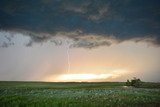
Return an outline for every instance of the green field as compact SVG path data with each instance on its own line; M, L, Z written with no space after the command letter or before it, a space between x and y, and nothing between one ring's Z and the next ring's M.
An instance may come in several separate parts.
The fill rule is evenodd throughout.
M90 83L63 83L41 82L5 82L1 81L0 84L0 107L111 107L118 106L122 107L131 106L135 107L137 106L144 107L142 106L151 107L160 107L160 83L143 83L143 85L139 88L129 87L125 87L125 83L121 82L112 82Z

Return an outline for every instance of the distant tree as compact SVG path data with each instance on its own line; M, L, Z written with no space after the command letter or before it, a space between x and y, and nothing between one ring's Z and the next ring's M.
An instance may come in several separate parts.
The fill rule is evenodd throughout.
M126 85L128 86L132 86L137 88L140 87L142 82L141 81L141 80L136 78L135 76L131 81L127 80Z
M131 84L129 80L127 80L126 85L129 86L131 85L129 84Z

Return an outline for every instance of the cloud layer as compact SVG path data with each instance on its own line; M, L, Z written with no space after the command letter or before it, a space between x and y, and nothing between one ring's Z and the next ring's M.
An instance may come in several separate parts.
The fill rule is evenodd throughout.
M147 0L136 1L134 0L126 0L122 1L114 0L53 0L55 1L49 0L37 0L39 1L31 0L10 0L8 1L4 0L0 0L0 29L3 30L19 32L23 33L31 37L31 41L28 44L29 47L33 42L41 42L49 39L56 35L56 37L59 33L72 39L78 41L73 45L76 47L86 47L91 48L92 46L107 45L109 46L111 44L108 39L114 37L116 41L121 41L137 39L141 41L145 39L155 39L151 42L159 46L160 42L160 6L159 8L160 1L158 0L151 1ZM89 34L92 39L93 34L97 40L87 39ZM107 40L99 40L99 38L107 38ZM5 47L9 46L4 42L3 45ZM10 38L7 39L11 42Z

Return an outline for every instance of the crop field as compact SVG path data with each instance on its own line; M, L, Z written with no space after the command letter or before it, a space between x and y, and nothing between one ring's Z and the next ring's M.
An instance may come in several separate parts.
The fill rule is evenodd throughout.
M83 82L77 83L66 83L38 82L7 82L1 81L0 84L0 107L118 107L127 107L125 106L137 107L135 106L141 107L145 106L146 107L160 107L160 83L143 83L142 87L140 88L129 87L125 86L125 83L121 82L111 82L91 83L87 83Z

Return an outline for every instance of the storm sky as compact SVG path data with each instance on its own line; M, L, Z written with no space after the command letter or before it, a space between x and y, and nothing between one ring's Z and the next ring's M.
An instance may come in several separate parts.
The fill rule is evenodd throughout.
M124 81L133 77L141 78L144 81L149 81L160 82L160 26L160 0L83 0L0 0L0 80L17 81L92 81Z

